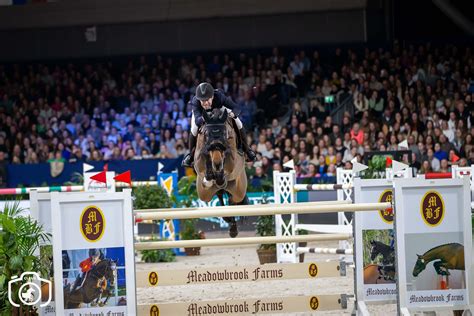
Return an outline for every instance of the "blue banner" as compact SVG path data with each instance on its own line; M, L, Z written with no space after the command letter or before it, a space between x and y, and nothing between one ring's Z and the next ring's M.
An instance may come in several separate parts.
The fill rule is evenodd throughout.
M24 187L45 186L64 185L64 183L73 181L75 172L82 175L83 167L83 162L69 163L65 162L63 171L56 177L51 177L51 168L49 163L33 164L9 164L7 167L7 186L11 188ZM109 171L113 171L117 174L130 170L131 171L132 181L149 181L152 177L155 181L159 162L163 163L162 173L170 173L177 169L179 178L184 175L184 171L181 165L182 158L176 159L165 159L127 160L121 160L102 162L86 162L94 166L97 171L102 170L105 163L108 163Z

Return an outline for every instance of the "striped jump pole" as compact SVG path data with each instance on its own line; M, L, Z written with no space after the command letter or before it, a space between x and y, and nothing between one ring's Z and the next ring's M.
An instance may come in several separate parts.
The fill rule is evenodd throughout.
M281 236L252 237L232 238L199 239L195 240L162 241L150 242L143 242L135 243L135 250L151 250L177 248L196 247L232 246L266 244L304 242L344 240L352 238L352 234L315 234L311 235Z
M174 211L170 211L143 213L137 212L135 218L139 220L162 219L181 219L196 218L219 217L248 216L277 215L275 214L302 214L325 213L368 211L391 209L392 205L388 202L380 203L339 204L323 204L316 202L304 202L306 203L288 204L278 204L250 205L245 208L233 206L224 206L217 208L202 208L198 210L193 210L184 209L178 212Z
M14 195L29 194L32 190L36 190L40 193L61 192L79 192L84 191L84 185L76 185L74 186L59 186L39 187L17 188L4 188L0 189L0 195ZM154 186L158 185L158 181L132 181L132 187L145 186L145 185ZM115 187L129 187L129 185L125 183L117 182Z
M344 189L344 190L353 188L352 185L347 184L295 184L293 188L294 188L295 191L332 191Z
M320 248L302 247L298 247L297 250L298 253L305 253L326 254L331 254L352 255L353 253L353 249L349 249L331 248Z
M59 192L76 192L83 191L83 186L79 185L80 186L60 186L40 187L18 188L8 188L0 189L0 195L12 195L29 194L32 190L36 190L40 193Z

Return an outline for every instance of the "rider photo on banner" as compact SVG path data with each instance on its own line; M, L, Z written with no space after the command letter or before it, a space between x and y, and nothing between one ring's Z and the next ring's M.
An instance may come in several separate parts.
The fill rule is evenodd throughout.
M67 302L66 308L71 309L81 308L85 306L90 307L117 306L126 305L125 253L123 247L117 247L113 248L100 248L79 249L63 251L63 284L65 284L64 298L64 302ZM89 303L83 304L84 297L95 298Z
M56 314L73 316L102 314L107 315L131 315L135 313L135 293L133 239L133 230L123 230L121 227L132 226L131 201L130 189L117 193L92 193L88 192L61 194L51 193L51 200L53 225L54 275L62 276L62 282L54 282Z
M399 285L399 303L401 309L418 310L454 306L465 307L472 301L470 268L472 264L471 260L472 234L470 223L471 218L470 201L470 192L468 178L463 179L426 181L418 179L402 179L394 182L396 205L395 214L396 218L397 258L397 274Z

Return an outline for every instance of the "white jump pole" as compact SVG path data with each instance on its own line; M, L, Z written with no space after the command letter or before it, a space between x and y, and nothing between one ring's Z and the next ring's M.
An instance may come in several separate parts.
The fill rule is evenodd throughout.
M132 211L135 213L142 213L163 212L170 212L170 210L177 211L199 211L207 208L199 207L191 207L189 208L172 208L174 209L168 208L146 209L139 209ZM262 207L262 205L269 205L267 204L255 204L251 205L241 205L221 206L217 206L212 208L219 210L219 209L228 208L234 210L245 210L258 208L258 209ZM315 205L334 205L349 204L353 203L350 201L320 201L318 202L311 202Z
M352 234L315 234L313 235L283 236L252 237L234 238L224 238L208 239L188 240L168 241L146 242L135 243L135 250L143 250L166 249L174 248L193 247L231 246L247 245L260 244L271 244L278 243L301 242L326 241L340 240L352 238Z
M391 203L387 202L383 203L371 203L349 204L329 204L325 205L315 202L306 202L295 204L278 204L256 205L247 209L235 208L232 206L216 208L202 208L199 210L192 210L160 212L140 213L136 213L136 219L142 220L159 219L182 219L195 218L218 217L246 216L286 214L302 214L325 213L345 212L368 211L387 209L392 207Z

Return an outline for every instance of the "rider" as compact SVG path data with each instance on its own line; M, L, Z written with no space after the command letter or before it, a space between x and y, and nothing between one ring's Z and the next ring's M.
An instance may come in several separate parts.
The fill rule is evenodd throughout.
M185 156L182 163L183 166L192 167L194 162L194 153L197 141L198 130L204 123L204 119L202 115L203 110L208 111L217 108L226 107L230 117L234 118L239 131L243 150L247 157L246 162L256 161L256 154L249 148L246 138L246 133L242 123L235 113L232 111L238 109L237 105L231 98L226 96L223 92L213 88L211 84L203 81L196 89L196 95L188 102L192 105L193 111L191 122L191 132L189 136L189 145L190 153Z
M103 255L99 249L98 249L93 248L89 249L89 257L81 262L79 265L81 269L82 274L78 275L73 286L72 291L76 290L80 286L88 272L101 260Z

